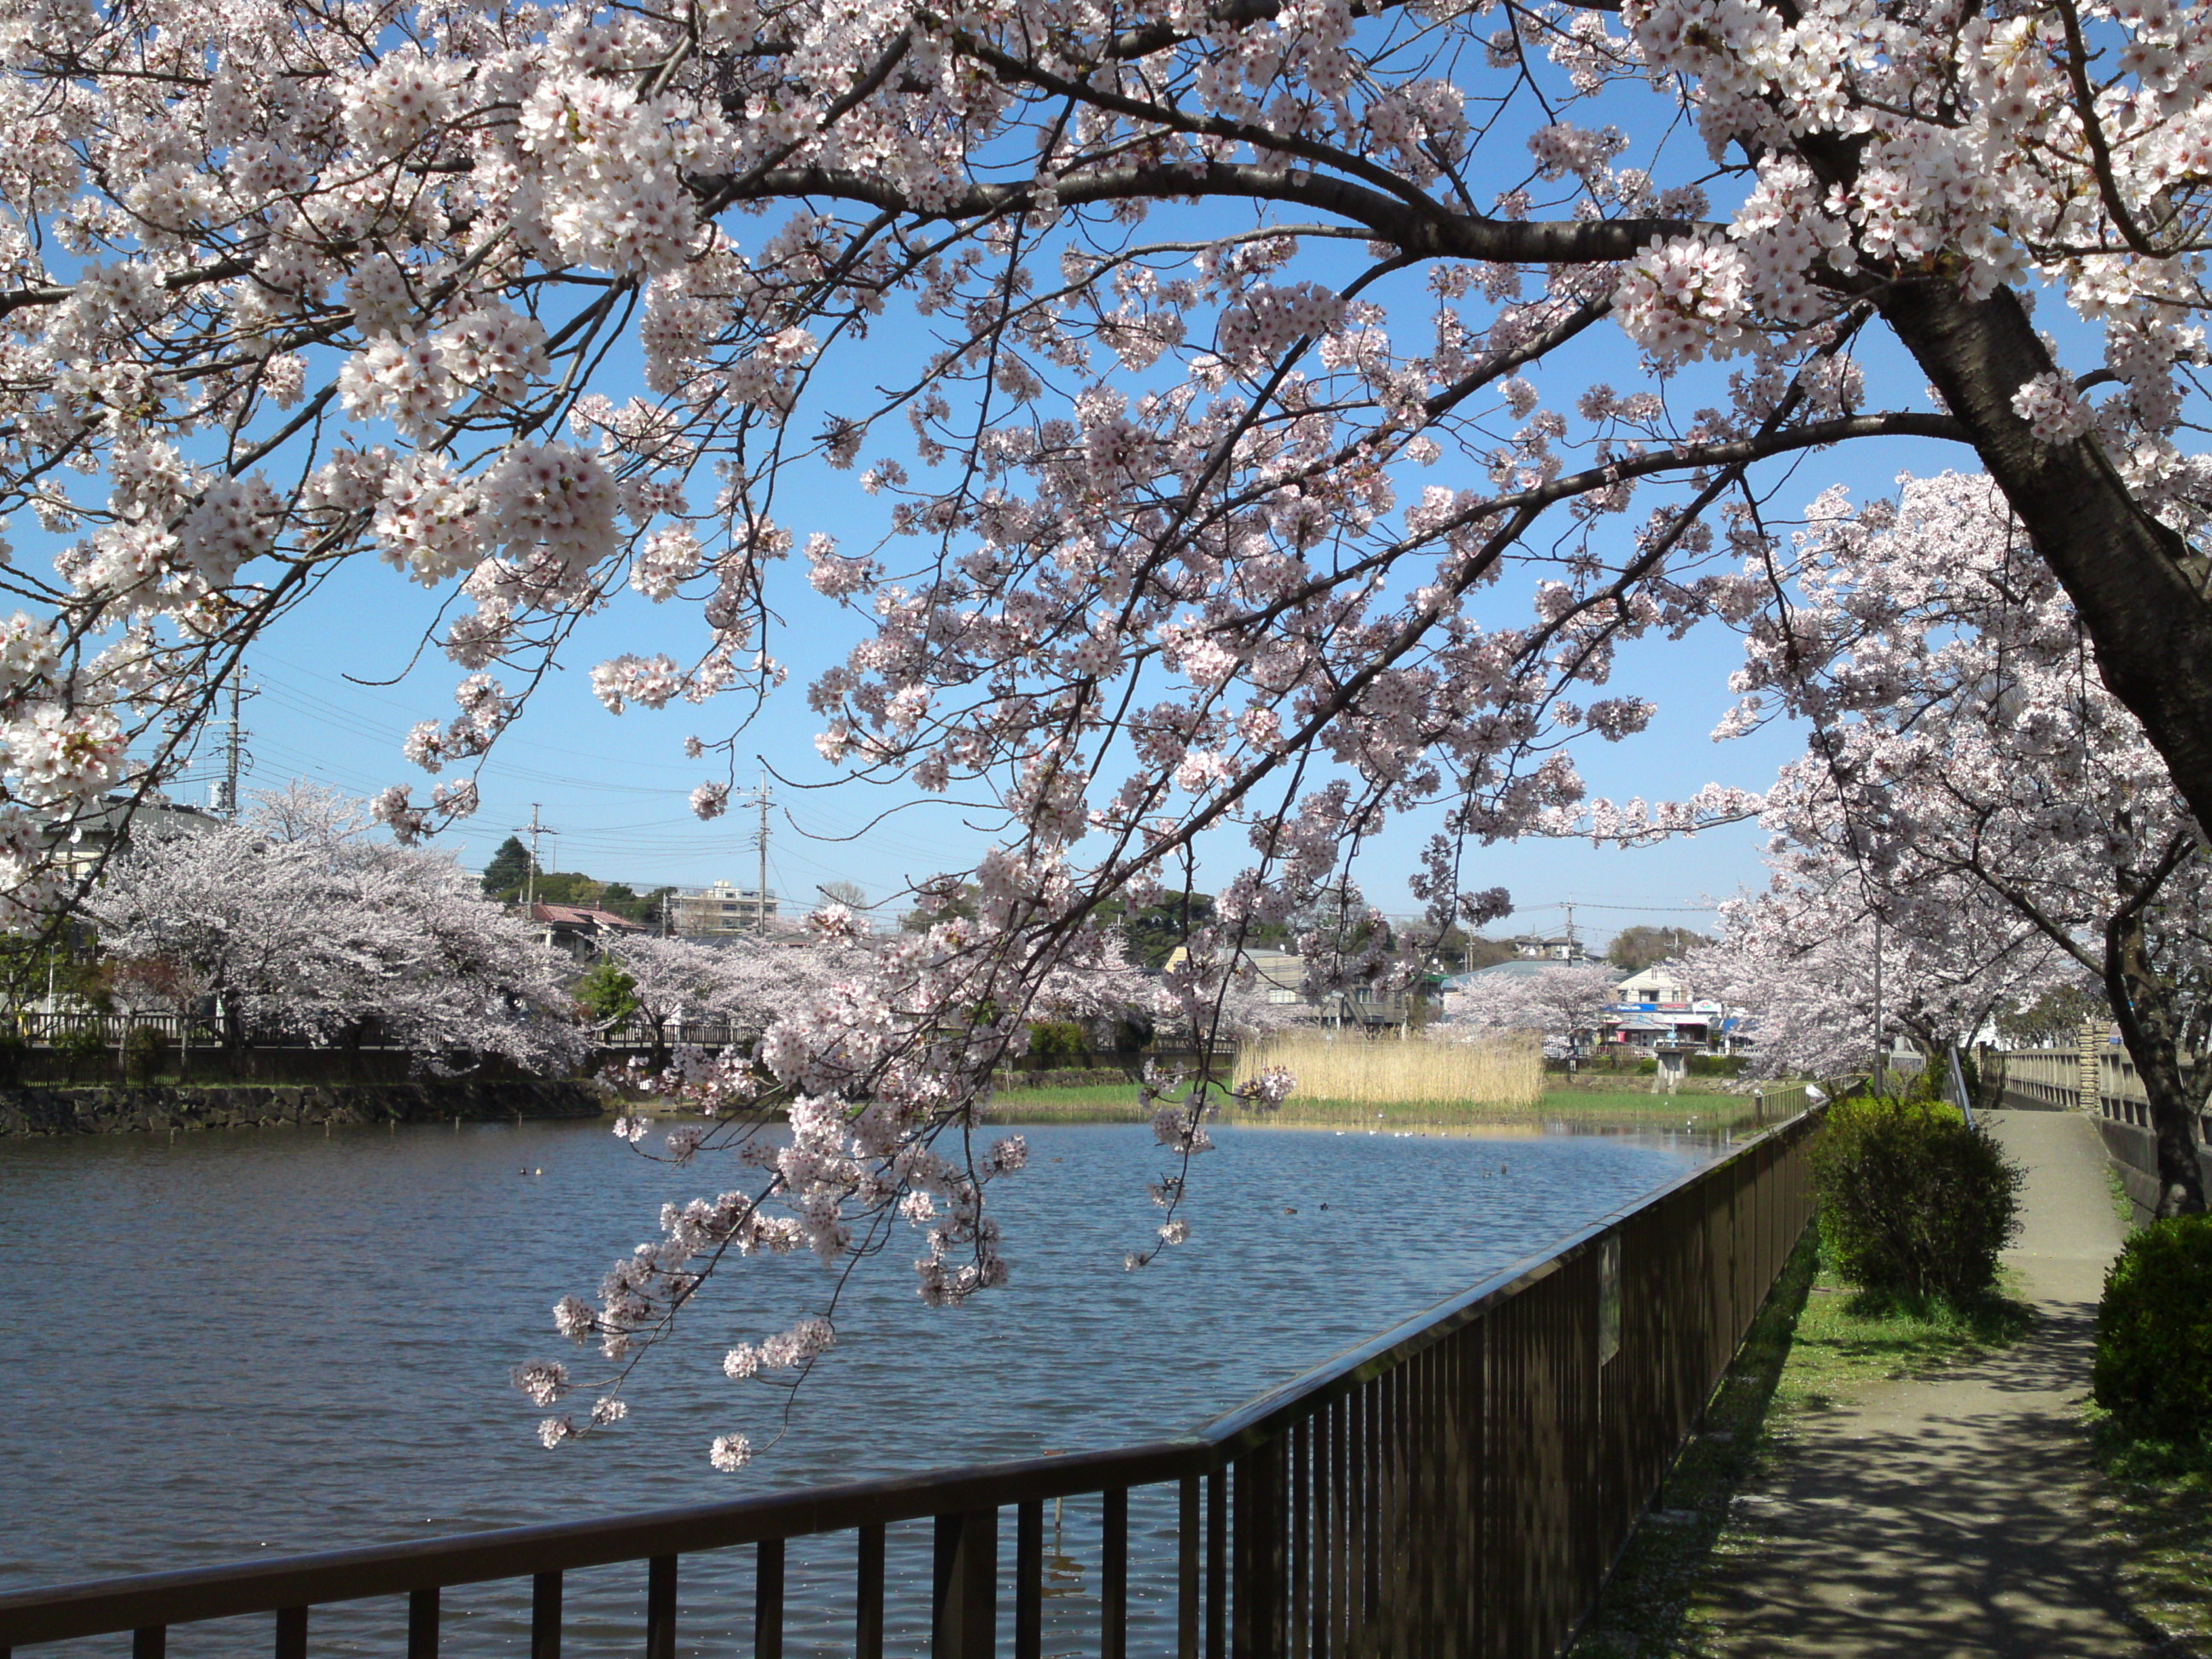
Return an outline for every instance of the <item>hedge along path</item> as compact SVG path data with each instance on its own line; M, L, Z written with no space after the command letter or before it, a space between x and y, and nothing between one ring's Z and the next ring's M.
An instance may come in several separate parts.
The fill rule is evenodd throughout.
M2152 1651L2155 1635L2126 1607L2112 1560L2095 1541L2089 1493L2094 1474L2077 1413L2089 1389L2096 1306L2106 1267L2123 1243L2094 1122L2072 1112L1994 1111L1984 1115L2004 1147L2024 1169L2021 1237L2004 1258L2039 1317L2035 1329L2016 1345L1931 1376L1873 1384L1835 1411L1801 1417L1788 1451L1740 1498L1736 1525L1758 1539L1717 1587L1717 1645L1723 1654L1797 1652L1845 1659L2099 1659Z

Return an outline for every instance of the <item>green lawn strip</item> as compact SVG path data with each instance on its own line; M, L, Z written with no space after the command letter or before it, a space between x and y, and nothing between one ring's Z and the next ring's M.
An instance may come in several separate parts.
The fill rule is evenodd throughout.
M1137 1085L1133 1082L1118 1085L1094 1085L1030 1090L1001 1091L994 1096L988 1113L992 1121L1014 1123L1062 1121L1080 1122L1148 1121L1152 1110L1141 1105Z
M1581 1096L1603 1095L1662 1101L1675 1097L1653 1090L1651 1073L1614 1073L1600 1070L1546 1075L1547 1093ZM1719 1077L1691 1076L1679 1080L1677 1094L1747 1098L1748 1091L1744 1086ZM1790 1085L1775 1085L1776 1089Z
M2121 1591L2134 1611L2167 1638L2167 1652L2212 1656L2212 1429L2192 1445L2136 1437L2093 1403L2084 1409L2091 1444L2105 1478L2093 1492L2092 1508L2100 1539L2118 1560ZM2135 1231L2134 1209L2116 1166L2106 1170L2114 1208L2124 1232Z
M1848 1400L1867 1383L1905 1378L1972 1359L2018 1340L2034 1322L2032 1310L2015 1301L2000 1292L1965 1310L1938 1303L1931 1306L1901 1306L1870 1298L1839 1279L1823 1264L1799 1320L1789 1361L1776 1396L1784 1416L1828 1409ZM1777 1440L1787 1440L1792 1425L1785 1420L1777 1425Z
M2120 1590L2134 1612L2166 1638L2161 1653L2212 1656L2212 1431L2206 1431L2193 1445L2133 1437L2094 1406L2087 1410L2091 1442L2106 1479L2094 1491L2092 1509L2100 1539L2119 1562Z
M1718 1651L1717 1601L1733 1561L1760 1548L1760 1535L1730 1514L1734 1498L1751 1479L1788 1449L1806 1415L1832 1408L1869 1383L1928 1372L1970 1359L2018 1340L2033 1318L2027 1308L1999 1295L1969 1310L1887 1306L1869 1302L1820 1262L1816 1240L1809 1237L1792 1255L1692 1441L1671 1471L1652 1511L1639 1526L1571 1656L1578 1659L1706 1659Z
M1401 1102L1380 1104L1293 1096L1279 1112L1261 1115L1231 1107L1224 1115L1231 1123L1285 1127L1407 1132L1426 1128L1508 1128L1536 1133L1548 1121L1596 1121L1710 1129L1752 1124L1752 1103L1743 1095L1655 1096L1626 1092L1551 1091L1536 1105L1470 1102ZM992 1117L1002 1122L1147 1121L1151 1114L1139 1103L1137 1086L1132 1084L1001 1091L993 1099Z
M1817 1266L1817 1249L1809 1236L1793 1253L1710 1403L1703 1420L1670 1469L1650 1510L1632 1535L1570 1654L1570 1659L1641 1659L1641 1656L1708 1656L1713 1652L1712 1632L1701 1602L1723 1564L1731 1502L1755 1469L1763 1430Z

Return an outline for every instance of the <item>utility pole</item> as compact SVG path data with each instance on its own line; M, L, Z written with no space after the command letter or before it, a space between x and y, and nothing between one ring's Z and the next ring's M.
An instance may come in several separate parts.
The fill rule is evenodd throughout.
M532 803L532 818L527 826L515 826L515 833L529 835L530 840L530 859L526 878L526 910L534 904L535 879L539 868L539 840L541 836L559 834L553 827L543 825L539 819L539 803Z
M216 788L215 811L234 823L239 816L240 777L246 760L243 744L246 734L241 725L241 702L246 693L242 686L243 671L241 664L234 669L229 683L228 715L226 724L224 774Z
M1885 1091L1885 1050L1886 1042L1881 971L1882 966L1882 916L1876 909L1874 919L1874 942L1873 988L1875 1046L1873 1074L1873 1092L1879 1098Z
M756 932L763 936L767 933L769 878L769 814L772 799L767 774L764 769L756 797L759 817L756 839L758 855L757 884L755 897Z
M1574 918L1575 902L1569 900L1563 902L1565 917L1565 933L1568 953L1567 959L1571 963L1577 955Z

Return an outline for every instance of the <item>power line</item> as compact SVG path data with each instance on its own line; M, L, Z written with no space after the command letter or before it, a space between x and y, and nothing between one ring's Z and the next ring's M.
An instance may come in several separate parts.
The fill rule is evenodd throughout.
M1718 904L1662 906L1658 905L1595 903L1576 898L1538 903L1515 903L1514 914L1563 909L1569 912L1579 908L1644 914L1716 914L1723 908Z

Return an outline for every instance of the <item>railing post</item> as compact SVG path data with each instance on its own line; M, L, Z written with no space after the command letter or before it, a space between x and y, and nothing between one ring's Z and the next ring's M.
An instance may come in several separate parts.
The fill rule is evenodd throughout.
M440 1639L440 1589L434 1587L411 1591L409 1599L406 1659L437 1659ZM654 1653L648 1641L647 1659L673 1659L672 1650L667 1654Z
M1234 1463L1234 1516L1231 1652L1234 1659L1282 1659L1287 1650L1285 1638L1282 1442L1272 1440L1247 1453Z
M1226 1563L1229 1517L1228 1494L1229 1471L1224 1467L1206 1476L1206 1659L1225 1659L1228 1583Z
M1041 1659L1043 1557L1042 1500L1029 1500L1018 1504L1014 1659ZM1197 1659L1194 1651L1181 1659ZM1188 1616L1195 1617L1194 1605Z
M678 1558L672 1556L651 1557L648 1565L647 1603L646 1659L674 1659L677 1613Z
M933 1659L992 1659L995 1634L997 1510L988 1509L936 1516L935 1527Z
M761 1540L757 1546L757 1574L753 1659L781 1659L785 1571L785 1540L778 1538Z
M1127 1659L1127 1488L1109 1488L1103 1492L1101 1537L1101 1659Z
M1199 1659L1200 1625L1201 1478L1188 1475L1179 1484L1177 1584L1177 1659Z
M530 1659L560 1659L562 1577L558 1571L536 1574L533 1577L530 1647Z
M883 1659L884 1627L885 1531L882 1523L862 1525L858 1535L855 1633L856 1659Z

